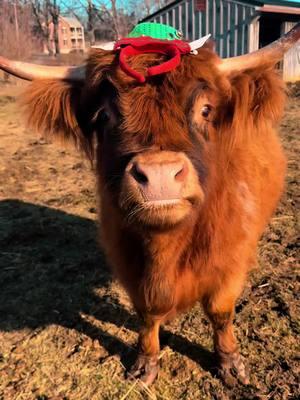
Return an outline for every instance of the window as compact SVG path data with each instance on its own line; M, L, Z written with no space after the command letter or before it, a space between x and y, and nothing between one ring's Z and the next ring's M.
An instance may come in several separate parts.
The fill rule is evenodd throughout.
M63 41L63 45L66 46L67 46L67 40L65 38Z
M62 27L61 30L62 34L65 35L66 33L66 27Z
M76 48L76 39L71 39L72 48Z
M77 27L76 29L77 33L81 34L82 32L82 28L78 27L80 28Z
M75 33L75 28L73 27L71 27L70 30L71 33Z
M78 43L78 47L81 48L82 48L83 44L83 40L82 39L78 39L77 41Z

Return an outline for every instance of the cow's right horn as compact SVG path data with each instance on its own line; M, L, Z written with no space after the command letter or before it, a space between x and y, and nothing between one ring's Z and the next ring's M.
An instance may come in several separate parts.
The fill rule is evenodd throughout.
M276 41L258 50L251 53L239 56L223 59L219 67L222 72L228 73L236 71L243 71L251 69L262 66L270 66L274 65L281 60L286 52L295 44L299 41L300 37L300 22L291 30Z
M18 61L12 61L0 56L0 68L10 74L22 79L31 81L37 79L53 79L75 81L83 81L85 78L85 72L86 68L85 65L77 66L51 66L39 65L31 63L27 63Z

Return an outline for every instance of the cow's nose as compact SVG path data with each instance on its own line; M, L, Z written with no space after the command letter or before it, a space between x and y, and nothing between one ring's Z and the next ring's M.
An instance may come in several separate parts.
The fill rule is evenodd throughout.
M150 163L138 161L134 162L130 170L131 175L138 185L146 201L180 200L181 196L182 188L186 179L188 171L188 167L185 161L181 160L176 161L159 163Z

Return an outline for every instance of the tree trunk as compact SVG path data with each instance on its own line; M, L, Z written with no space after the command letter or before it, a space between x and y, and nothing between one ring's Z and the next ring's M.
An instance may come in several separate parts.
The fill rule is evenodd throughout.
M95 44L94 23L93 8L92 0L88 0L87 12L88 16L87 27L88 35L91 47L92 46Z
M58 55L60 54L59 40L58 33L58 17L56 22L55 23L53 18L54 29L54 36L55 50L55 54Z
M120 38L119 23L117 10L116 5L116 0L111 0L112 12L113 21L114 25L114 29L116 34L116 39L118 39Z
M49 27L49 15L50 7L49 0L48 0L42 4L38 2L31 1L31 3L33 14L35 18L38 30L38 31L43 42L43 48L45 48L46 47L48 52L50 56L53 55L53 50L51 44L50 32Z
M90 44L92 47L95 43L95 29L92 29L88 31L88 35Z
M53 28L53 36L55 48L55 56L59 55L60 54L59 39L58 35L59 25L59 13L60 11L58 6L57 5L56 0L53 0L53 4L51 5L50 12L52 18Z

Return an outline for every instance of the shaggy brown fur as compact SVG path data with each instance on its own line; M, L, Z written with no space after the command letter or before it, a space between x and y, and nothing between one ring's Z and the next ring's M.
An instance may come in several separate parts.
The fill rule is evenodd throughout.
M208 49L202 49L197 56L191 55L183 57L179 67L166 75L151 78L143 85L138 84L120 70L116 55L111 52L93 51L89 57L86 83L80 87L66 82L42 81L33 82L24 97L30 124L53 135L70 138L91 157L94 152L97 164L98 186L101 208L101 239L108 258L118 278L128 292L137 311L143 316L144 322L139 341L141 354L132 373L150 384L157 374L157 358L159 350L159 325L200 300L214 327L215 348L219 358L222 378L232 381L231 369L235 369L240 380L247 382L246 372L238 352L232 326L235 302L243 287L247 273L254 263L257 243L275 207L283 188L285 161L279 141L273 127L280 118L284 102L283 84L272 68L251 70L226 76L218 71L219 58ZM125 182L126 168L138 154L148 158L151 152L161 152L162 162L167 151L183 154L190 164L189 190L196 200L178 223L163 223L170 210L165 208L157 215L147 211L147 218L142 216L143 205L132 188ZM133 58L131 62L134 69L144 72L146 66L161 62L162 56L148 54ZM206 118L201 115L201 108L207 104L213 109L211 115ZM110 112L110 119L106 121L105 110Z

